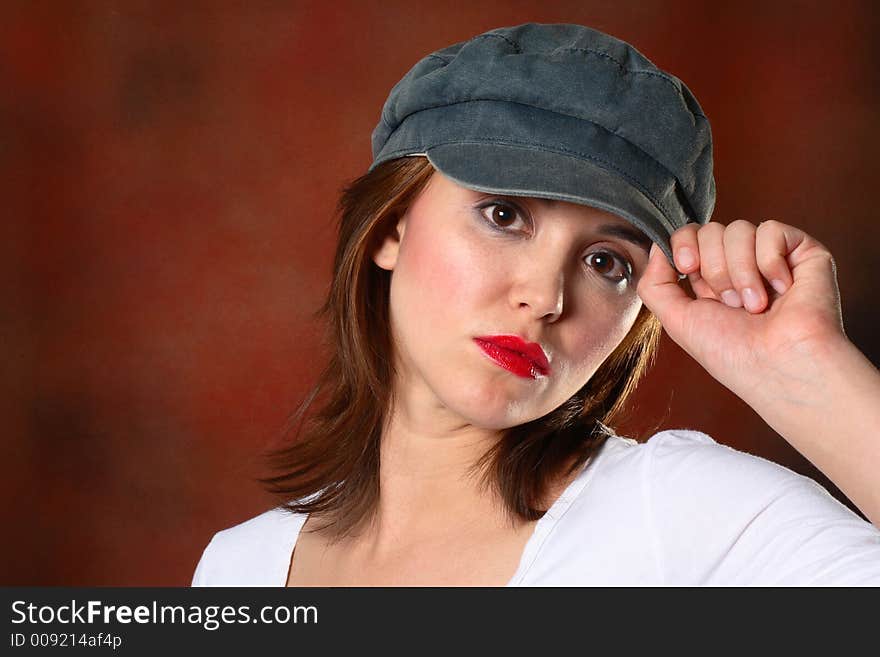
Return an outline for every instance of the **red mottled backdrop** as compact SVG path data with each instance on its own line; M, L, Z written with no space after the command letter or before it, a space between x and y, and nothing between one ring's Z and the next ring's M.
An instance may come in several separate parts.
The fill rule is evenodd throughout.
M525 22L580 22L625 39L689 84L712 122L716 143L717 221L777 219L800 226L830 247L837 260L848 335L876 364L880 358L875 300L880 230L872 195L878 186L878 15L873 2L803 2L607 1L383 2L3 2L0 24L0 194L2 409L3 529L0 584L123 585L185 585L211 533L267 509L273 502L256 483L262 450L273 441L318 370L319 328L309 320L328 284L334 236L332 214L338 190L370 165L369 137L389 88L425 53L495 27ZM729 445L779 461L830 486L802 457L667 339L656 368L642 385L624 432L643 438L651 426L700 428Z

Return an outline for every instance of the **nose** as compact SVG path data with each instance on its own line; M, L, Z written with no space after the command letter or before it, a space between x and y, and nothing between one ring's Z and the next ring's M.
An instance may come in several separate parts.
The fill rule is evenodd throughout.
M556 321L561 315L563 311L565 276L561 268L553 266L532 269L511 289L511 300L516 307L527 310L533 318L551 322Z

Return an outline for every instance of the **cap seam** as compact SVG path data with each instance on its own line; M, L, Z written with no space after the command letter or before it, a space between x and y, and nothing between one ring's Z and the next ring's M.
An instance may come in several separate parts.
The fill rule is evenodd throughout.
M560 50L590 53L602 57L606 58L614 62L623 73L638 75L644 75L658 78L671 85L675 90L678 96L683 99L683 94L680 85L681 81L667 74L660 72L628 68L621 62L611 55L602 51L589 48L568 47ZM707 118L704 114L691 111L694 116L698 116L705 119Z
M643 75L657 78L672 86L678 96L684 99L680 80L662 72L635 69L626 67L623 63L608 53L600 50L572 46L572 47L559 48L552 52L576 52L589 53L612 61L623 74ZM485 34L474 37L471 41L484 37L491 36L501 38L513 46L518 54L523 54L521 48L515 43L501 35L493 34ZM431 53L425 57L438 59L448 66L458 57L459 53L446 57ZM689 109L693 115L705 119L709 118L702 113L694 112Z
M628 172L603 159L590 154L562 147L556 148L550 148L528 142L507 139L503 140L486 138L486 139L453 140L434 143L425 148L428 149L439 146L454 144L495 144L527 147L547 152L559 153L569 155L596 162L605 168L618 174L644 194L660 212L667 229L674 231L675 223L668 217L668 211L660 201L636 179ZM412 149L400 149L389 154L392 158ZM677 178L658 162L657 164L677 182Z
M475 102L507 102L553 113L570 118L588 122L625 141L658 165L668 174L681 184L677 177L667 167L637 144L615 131L590 118L578 116L565 112L546 108L512 99L502 98L470 98L468 99L422 107L403 116L396 122L396 126L386 123L388 127L392 129L392 134L398 129L407 118L423 111L442 108L460 104Z
M465 43L470 43L478 39L490 37L499 38L503 40L512 46L518 54L522 54L522 50L520 45L507 37L501 34L496 33L492 32L481 34L473 37Z

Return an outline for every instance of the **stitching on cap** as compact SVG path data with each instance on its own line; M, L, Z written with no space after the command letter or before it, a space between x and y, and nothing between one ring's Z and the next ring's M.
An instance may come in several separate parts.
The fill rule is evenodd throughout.
M478 39L490 37L499 38L503 40L513 47L518 54L522 54L522 50L518 44L505 36L501 34L493 33L486 33L472 38L471 41L474 41Z
M638 75L644 75L658 78L673 86L679 96L683 97L682 89L678 83L668 75L660 71L650 71L627 68L623 63L611 55L605 52L589 48L568 47L557 51L558 52L580 52L592 54L605 58L615 63L622 72ZM696 112L691 112L696 116L707 118L704 114Z
M648 75L652 77L659 78L668 84L671 84L673 89L680 95L682 95L680 86L671 78L666 74L661 71L644 71L632 68L627 68L621 61L605 52L591 48L562 48L559 52L582 52L587 53L608 59L615 63L619 69L625 73L631 73L634 75Z
M668 229L674 230L674 222L668 217L669 213L665 205L661 202L646 188L628 172L603 159L590 154L577 151L563 147L547 148L542 147L540 150L548 152L556 152L593 161L617 173L640 191L655 205L666 222ZM485 138L487 139L454 140L439 142L432 144L427 148L452 144L492 144L522 146L532 148L536 147L534 143L510 139L502 140ZM383 161L400 153L404 153L412 149L405 148L387 154ZM666 168L660 165L673 179L678 181ZM615 135L622 139L619 135Z
M557 49L553 52L578 52L592 54L610 60L624 73L654 77L662 80L673 87L679 97L683 98L683 92L680 85L667 74L661 71L650 71L627 68L621 61L606 52L590 48L569 47ZM491 33L477 36L473 39L492 36L503 39L513 47L518 54L522 54L520 46L503 35ZM447 65L451 63L457 55L452 56L447 59L433 53L425 57L438 59ZM695 116L708 119L705 114L688 109Z
M569 47L556 51L559 52L581 52L593 54L608 59L616 64L623 72L637 74L653 76L660 78L672 85L678 90L679 86L667 75L661 72L628 68L616 58L606 52L588 48Z

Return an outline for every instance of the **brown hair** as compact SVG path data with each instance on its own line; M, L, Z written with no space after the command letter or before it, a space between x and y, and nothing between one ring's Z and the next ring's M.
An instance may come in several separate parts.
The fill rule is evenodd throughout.
M274 474L261 480L272 493L282 496L289 511L317 515L338 540L372 515L379 496L379 448L383 424L392 402L391 393L394 373L388 307L391 273L375 265L370 257L381 240L428 182L434 170L425 157L403 157L381 164L343 189L338 206L339 236L330 291L317 316L326 322L329 359L315 386L293 414L283 434L298 426L292 441L268 455ZM509 516L534 521L547 511L541 506L550 482L564 472L569 475L586 462L609 436L608 426L619 419L627 399L652 362L660 336L660 321L643 305L629 333L580 391L559 407L543 417L501 432L501 438L473 467L483 472L483 484L496 486ZM313 404L318 409L306 416Z

